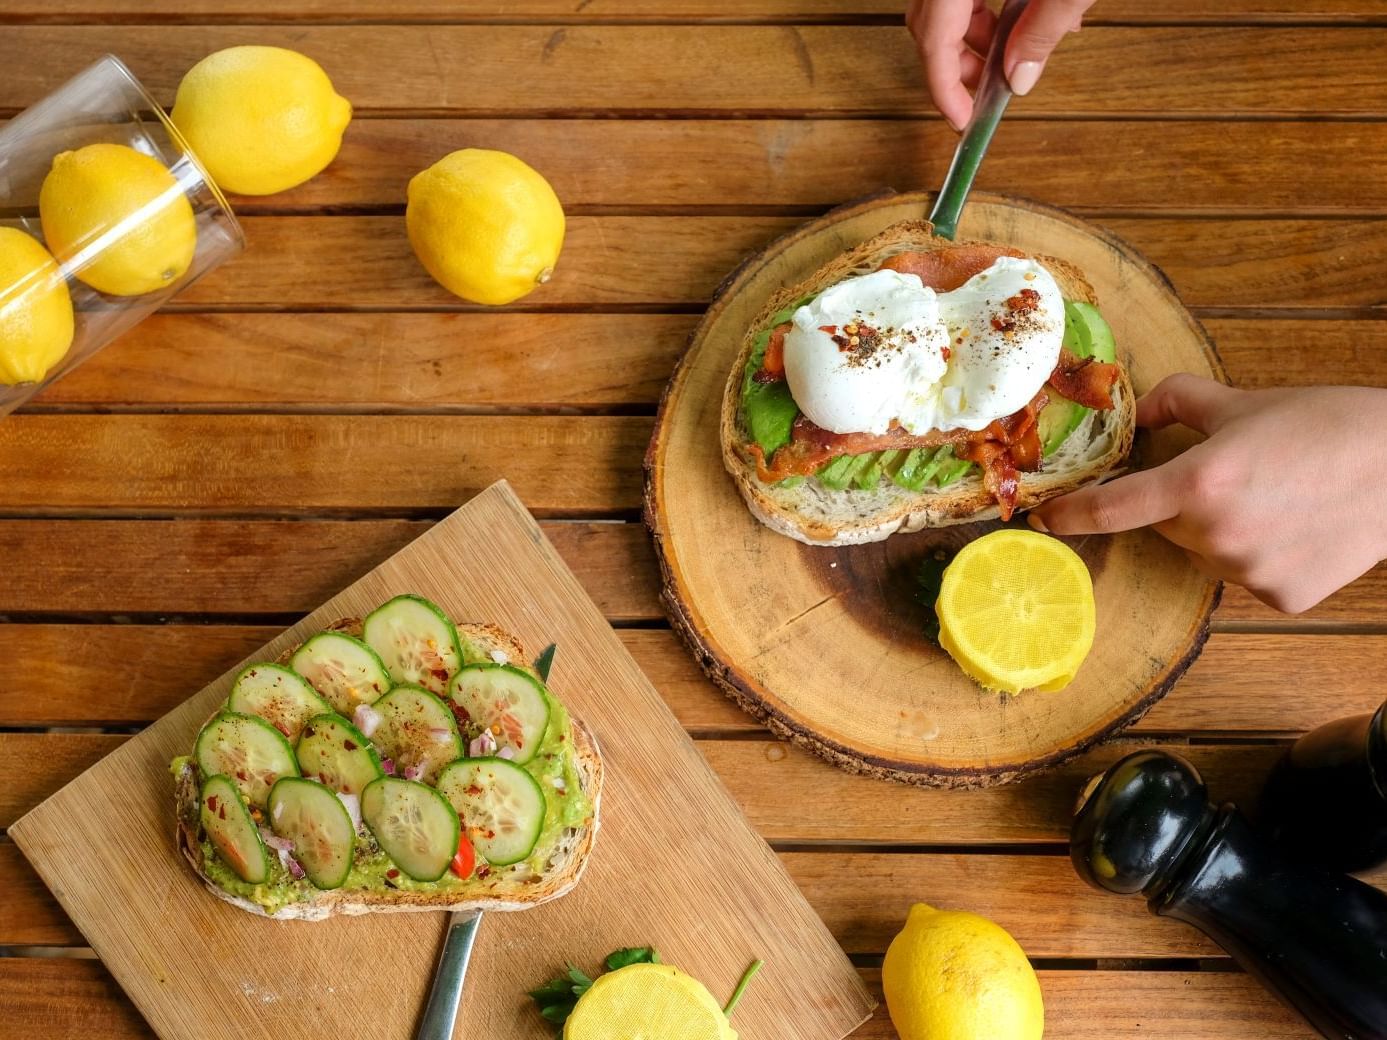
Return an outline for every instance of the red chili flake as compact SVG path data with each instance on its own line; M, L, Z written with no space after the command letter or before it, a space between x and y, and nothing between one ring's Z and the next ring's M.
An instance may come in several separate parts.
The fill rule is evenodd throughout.
M218 809L218 817L223 821L227 819L224 805Z
M819 327L819 331L829 334L831 336L835 334L838 329L838 325L825 325Z
M399 877L399 870L395 868L390 868L386 873L386 877L392 879Z
M236 778L240 780L248 782L249 778L245 772L238 770L235 774Z
M1018 313L1026 313L1037 309L1040 304L1040 295L1038 291L1030 288L1023 288L1014 296L1007 299L1005 303L1009 310Z
M358 745L349 739L344 740L344 748L350 752L358 749Z
M945 361L948 361L951 357L952 351L949 346L946 345L942 347L942 356Z

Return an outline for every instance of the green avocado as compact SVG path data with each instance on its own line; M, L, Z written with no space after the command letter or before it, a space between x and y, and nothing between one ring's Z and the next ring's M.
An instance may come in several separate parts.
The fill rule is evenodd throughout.
M572 725L566 709L550 695L550 721L535 757L523 767L539 784L545 796L546 814L540 837L529 858L513 867L496 868L498 873L523 867L534 873L541 873L566 829L579 827L592 816L593 805L583 792L572 745ZM475 875L464 880L449 872L436 882L414 881L401 871L387 883L386 873L395 866L368 835L358 835L353 866L340 891L385 891L389 889L456 894L463 898L472 893L483 894L488 885ZM295 880L275 857L271 857L271 875L266 882L256 885L245 882L220 860L206 837L202 840L203 868L208 877L225 891L252 901L270 915L296 902L313 897L319 891L307 879Z
M1110 328L1097 309L1090 304L1079 301L1065 301L1065 329L1062 346L1081 358L1093 357L1100 361L1112 363L1116 360L1115 340ZM1093 410L1077 403L1056 396L1038 416L1038 429L1044 458L1052 455Z
M759 445L767 461L781 447L789 442L793 423L799 414L799 409L792 397L786 382L757 383L752 376L760 369L773 328L790 320L795 312L813 299L813 295L803 297L778 312L769 319L768 327L757 334L745 367L742 389L742 408L746 426L754 442Z

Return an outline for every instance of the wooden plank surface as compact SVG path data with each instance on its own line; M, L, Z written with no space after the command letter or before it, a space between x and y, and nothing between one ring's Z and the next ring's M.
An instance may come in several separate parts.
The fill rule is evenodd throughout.
M412 26L305 26L294 30L294 47L319 60L359 113L465 111L471 114L526 112L692 113L932 114L912 40L899 25L865 26ZM1379 116L1387 113L1387 84L1375 73L1387 30L1375 28L1094 28L1067 37L1047 70L1045 88L1017 101L1009 118L1043 115L1241 116ZM206 53L228 45L262 42L266 29L253 26L173 26L151 33L139 27L19 25L0 35L0 65L10 71L0 88L0 108L14 110L30 105L78 69L107 52L117 52L163 103L169 103L181 74ZM737 69L737 75L709 75L712 68ZM1219 69L1216 85L1207 78L1209 69Z
M0 726L136 725L152 721L268 640L277 630L270 626L190 625L91 625L29 624L0 626L0 657L23 682L0 687ZM1175 689L1133 728L1140 733L1290 737L1342 715L1373 711L1383 700L1375 669L1387 650L1387 635L1298 635L1215 632L1204 653ZM702 674L674 633L661 629L624 629L617 634L685 727L702 736L761 733L761 727L723 695ZM1277 676L1296 674L1295 685L1276 681Z
M1048 1033L1085 1040L1147 1040L1157 1034L1164 1040L1213 1040L1254 1035L1265 1040L1310 1040L1315 1035L1246 976L1232 973L1040 971ZM11 1020L16 1029L32 1029L53 1040L144 1040L152 1036L100 964L83 960L0 960L0 1003L13 1010ZM895 1040L883 1005L870 1022L852 1035L852 1040ZM863 975L880 997L879 972L864 969Z
M270 0L11 0L0 13L0 23L110 21L120 23L352 22L483 22L526 21L566 23L617 21L835 21L900 18L905 6L903 0L479 0L289 0L277 3ZM1383 16L1379 0L1233 0L1213 6L1198 0L1171 0L1156 6L1141 0L1107 0L1084 19L1087 25L1111 23L1150 24L1269 22L1344 24L1382 22Z
M237 213L404 209L406 184L413 175L456 148L483 147L511 151L545 174L570 213L653 210L826 208L890 185L901 189L940 184L958 138L938 119L708 120L418 119L357 120L348 128L340 155L324 173L298 188L269 197L232 197ZM1387 124L1306 122L1102 121L1019 121L1006 124L990 148L975 185L981 190L1020 193L1083 213L1178 211L1190 213L1365 215L1387 212L1387 172L1362 157L1387 152ZM1354 178L1324 178L1325 169L1355 169ZM1036 155L1062 154L1062 161L1036 162ZM1123 151L1120 165L1110 161L1115 148ZM847 156L851 161L824 161L825 156Z
M300 613L313 605L316 592L342 584L370 567L382 549L408 536L408 521L355 519L350 521L148 520L135 524L96 520L0 520L0 548L23 555L31 565L16 571L0 589L0 615L53 612L141 613L153 610L172 614L212 612L231 615ZM654 560L647 534L639 523L548 523L545 528L611 619L622 621L663 621ZM1383 630L1380 604L1387 593L1387 564L1375 569L1294 620L1263 606L1238 587L1228 587L1215 616L1216 623L1300 627L1350 626ZM636 509L634 502L622 497L586 498L580 508L584 513ZM46 484L36 483L28 492L46 511L52 508ZM92 498L88 505L108 512L130 503ZM269 569L277 575L275 583L262 580ZM0 424L0 443L6 429L18 419ZM98 575L108 572L120 580L102 581Z
M1195 308L1305 310L1382 307L1385 301L1374 281L1362 273L1387 261L1387 220L1113 218L1098 222L1124 238L1169 275L1187 305ZM412 255L401 217L248 217L250 250L179 296L177 309L472 309L434 283ZM572 217L554 279L513 306L522 309L638 307L653 310L704 305L724 278L746 257L804 222L802 217L696 216Z
M151 318L36 397L30 411L102 406L347 411L633 409L651 412L698 316L668 314L310 313L269 314L160 314ZM1234 384L1250 389L1284 385L1387 384L1387 322L1367 320L1208 319L1204 321ZM470 364L473 353L489 342L504 342L508 349L489 353L486 365ZM280 377L267 382L262 374L273 369Z

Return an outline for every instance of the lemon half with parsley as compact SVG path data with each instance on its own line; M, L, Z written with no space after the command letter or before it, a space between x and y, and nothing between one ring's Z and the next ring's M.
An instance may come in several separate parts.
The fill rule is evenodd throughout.
M737 1035L719 1004L702 983L671 965L652 963L637 963L601 975L577 1002L564 1027L563 1040L706 1040L737 1040Z

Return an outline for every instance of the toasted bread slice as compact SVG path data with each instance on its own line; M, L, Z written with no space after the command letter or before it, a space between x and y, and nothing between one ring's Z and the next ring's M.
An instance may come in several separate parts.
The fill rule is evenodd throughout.
M976 243L954 242L935 237L928 221L897 223L813 273L807 280L773 294L748 329L727 382L721 412L721 440L724 463L753 514L773 530L812 545L835 546L879 541L892 534L995 518L1000 510L976 473L943 488L931 487L913 493L885 480L874 490L830 490L811 477L792 489L765 484L758 480L754 458L745 450L748 438L741 406L743 372L757 333L768 327L772 316L796 299L820 291L849 277L875 271L891 256L908 250L929 251ZM1016 509L1021 510L1115 474L1131 450L1135 425L1135 395L1124 365L1121 379L1113 389L1114 409L1092 413L1045 462L1042 472L1022 474ZM1060 258L1035 257L1054 276L1065 298L1098 305L1094 290L1074 265Z
M589 824L564 834L543 873L532 873L523 862L509 867L493 867L484 889L461 900L456 893L394 890L361 892L343 889L318 891L310 898L286 906L271 915L254 902L221 889L205 872L199 831L199 778L196 766L188 762L176 779L177 841L181 851L214 895L250 913L282 920L320 920L335 915L430 911L453 911L474 908L490 911L521 911L566 895L580 881L597 836L604 769L595 737L578 718L571 716L575 757L583 791L594 807ZM513 636L491 623L457 624L459 635L488 653L504 653L506 661L535 675L523 645ZM345 618L327 628L360 637L362 625L359 618ZM283 664L297 649L295 645L279 657Z

